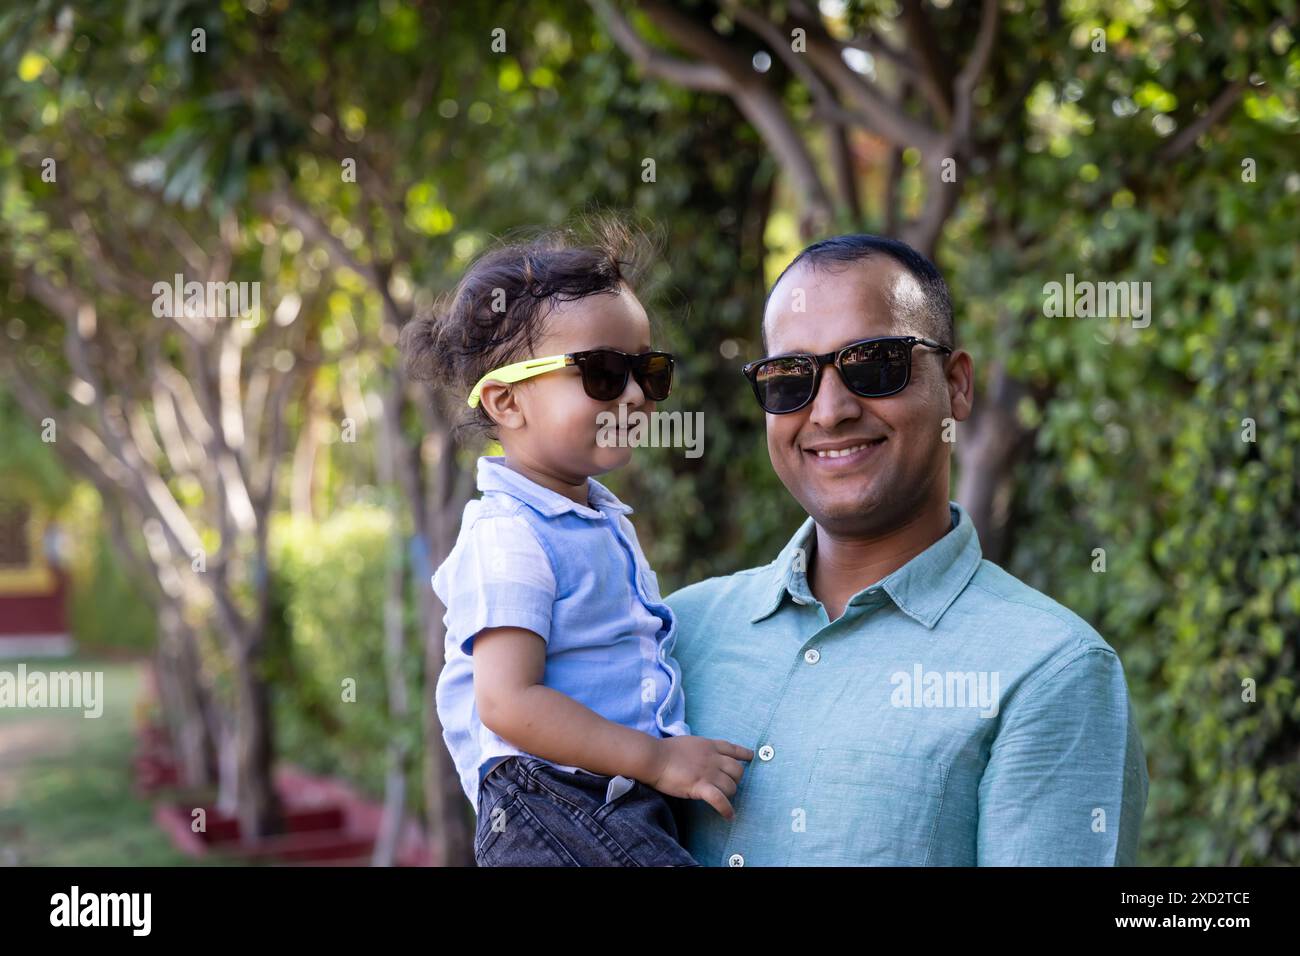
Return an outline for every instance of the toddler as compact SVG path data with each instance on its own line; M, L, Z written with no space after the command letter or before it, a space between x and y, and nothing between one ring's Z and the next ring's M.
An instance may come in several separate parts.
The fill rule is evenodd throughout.
M478 814L473 853L480 866L549 865L697 866L678 840L679 800L704 799L728 820L735 815L730 802L753 750L725 741L692 736L686 723L680 667L672 657L676 626L627 516L632 510L594 478L630 461L628 442L601 440L601 412L650 411L670 394L674 356L652 349L648 316L633 291L634 269L624 256L634 244L627 230L607 220L585 245L565 230L502 246L477 258L433 318L412 321L401 338L409 371L453 390L475 424L497 439L504 454L477 459L477 487L483 496L466 504L455 548L433 576L433 588L446 608L446 661L436 688L436 708L465 793Z

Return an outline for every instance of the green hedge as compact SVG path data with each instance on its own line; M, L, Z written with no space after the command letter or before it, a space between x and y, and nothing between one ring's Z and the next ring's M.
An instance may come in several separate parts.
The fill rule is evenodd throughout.
M284 516L273 523L271 535L272 651L267 660L275 696L274 712L278 754L283 759L316 771L342 775L375 797L382 793L388 743L402 733L412 742L417 760L409 777L409 807L423 804L420 776L420 646L410 619L411 601L406 602L409 651L406 663L411 714L400 726L389 717L384 665L384 600L389 562L406 559L390 512L370 505L354 505L319 523ZM344 700L344 680L355 680L355 702Z

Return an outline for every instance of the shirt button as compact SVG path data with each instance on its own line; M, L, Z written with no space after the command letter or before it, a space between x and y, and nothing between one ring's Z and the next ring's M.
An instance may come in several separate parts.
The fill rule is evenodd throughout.
M805 661L810 664L814 664L818 662L820 658L820 652L815 648L810 648L805 652L804 657Z
M764 745L759 749L758 754L760 760L769 761L774 757L774 750L772 746L768 745Z
M795 604L800 605L805 605L806 601L798 596L792 595L791 599Z
M728 859L727 864L731 867L742 867L744 864L744 859L742 855L738 853L732 853Z

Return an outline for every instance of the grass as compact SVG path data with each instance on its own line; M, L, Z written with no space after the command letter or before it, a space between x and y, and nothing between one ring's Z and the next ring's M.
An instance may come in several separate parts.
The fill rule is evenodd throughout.
M27 661L27 670L103 672L103 714L97 718L86 718L79 709L0 708L0 865L49 866L173 866L202 864L176 850L152 820L153 805L133 794L130 760L134 747L133 722L135 705L141 694L144 675L142 663L81 658ZM16 675L19 661L0 661L0 669Z

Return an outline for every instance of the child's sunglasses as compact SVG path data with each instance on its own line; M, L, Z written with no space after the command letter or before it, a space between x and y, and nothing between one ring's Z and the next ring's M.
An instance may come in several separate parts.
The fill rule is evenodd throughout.
M829 364L835 365L846 387L856 395L871 398L892 395L904 389L910 380L913 345L920 344L947 354L954 350L930 339L912 336L874 338L853 342L838 350L820 355L800 353L762 359L745 365L742 370L751 383L758 402L766 413L783 414L797 411L808 405L816 395L824 367Z
M674 363L673 354L659 351L631 354L608 348L594 349L527 360L502 367L483 376L474 387L467 400L470 407L478 407L482 386L490 380L510 384L575 364L580 369L583 387L587 395L596 401L609 402L619 397L626 388L629 376L633 376L649 400L657 402L665 400L670 392Z

